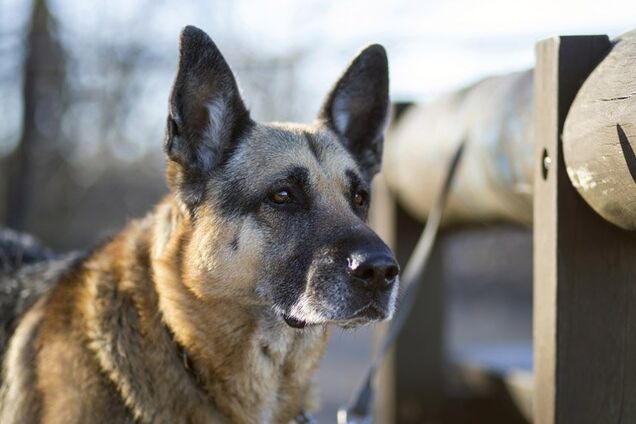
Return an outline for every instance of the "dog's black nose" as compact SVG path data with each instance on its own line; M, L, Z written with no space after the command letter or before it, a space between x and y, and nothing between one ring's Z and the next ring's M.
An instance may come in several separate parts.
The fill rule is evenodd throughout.
M384 251L363 254L355 254L350 257L348 262L350 274L351 274L355 283L366 289L374 291L377 290L388 290L397 280L397 276L399 272L399 268L393 256Z

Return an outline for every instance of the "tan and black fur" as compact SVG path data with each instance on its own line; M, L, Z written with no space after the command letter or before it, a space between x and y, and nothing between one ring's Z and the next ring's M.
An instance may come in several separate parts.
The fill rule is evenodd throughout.
M353 62L328 97L317 121L311 125L255 123L245 108L230 69L209 36L189 26L182 32L179 68L170 101L166 145L170 193L148 216L133 223L112 239L81 258L69 261L30 308L21 316L4 354L0 410L0 423L89 423L106 422L175 423L286 423L314 405L309 381L326 347L330 324L351 327L391 317L397 291L397 266L389 250L365 224L370 180L379 168L388 104L388 75L385 51L377 45L365 49Z

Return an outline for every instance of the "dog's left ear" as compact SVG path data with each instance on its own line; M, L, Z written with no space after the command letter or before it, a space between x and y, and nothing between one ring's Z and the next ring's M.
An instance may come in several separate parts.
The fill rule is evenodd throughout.
M323 120L340 138L344 145L358 162L361 170L369 180L380 170L385 127L389 116L389 86L388 63L385 49L380 45L375 44L366 48L356 57L336 84L328 96L320 112L319 119Z

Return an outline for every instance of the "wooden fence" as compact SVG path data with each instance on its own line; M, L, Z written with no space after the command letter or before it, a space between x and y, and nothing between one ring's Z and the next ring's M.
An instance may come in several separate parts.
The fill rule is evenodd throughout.
M531 378L516 380L507 374L500 377L526 419L539 423L636 423L636 231L636 73L636 30L612 41L606 36L564 36L541 41L536 48L536 64L532 78L523 73L486 81L425 107L412 110L407 129L396 127L388 142L386 179L390 190L380 183L380 200L375 205L375 223L403 258L416 228L397 213L393 199L417 216L426 217L428 199L445 155L460 138L467 138L473 156L457 183L459 195L451 207L451 216L458 221L469 221L471 208L478 212L478 219L529 221L531 215L534 248L533 327L534 370ZM412 317L382 373L381 422L436 422L443 397L446 360L443 356L442 303L443 282L433 259ZM498 173L496 158L506 163L508 168L520 171L512 179L509 172ZM398 141L408 133L420 139L420 143ZM535 153L531 160L519 153L530 146ZM403 413L416 403L421 411L411 416ZM525 184L525 190L513 190L513 184Z

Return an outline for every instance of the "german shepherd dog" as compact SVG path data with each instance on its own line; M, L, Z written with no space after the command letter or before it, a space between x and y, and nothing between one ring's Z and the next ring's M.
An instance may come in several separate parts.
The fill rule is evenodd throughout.
M288 423L313 405L310 379L326 346L331 324L347 328L391 318L397 294L398 266L390 250L366 224L371 179L380 169L383 137L389 110L387 56L382 46L370 45L355 58L328 96L315 123L308 125L274 123L261 125L250 118L230 68L211 39L198 28L186 27L181 34L179 65L169 103L165 147L170 194L145 218L130 223L122 232L84 256L66 261L62 271L49 273L46 288L17 319L3 357L0 423Z

